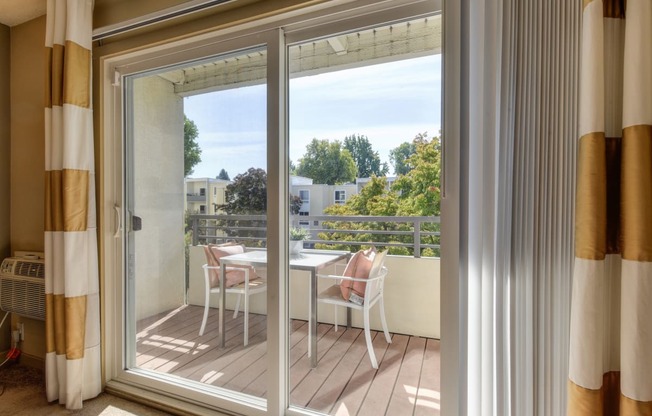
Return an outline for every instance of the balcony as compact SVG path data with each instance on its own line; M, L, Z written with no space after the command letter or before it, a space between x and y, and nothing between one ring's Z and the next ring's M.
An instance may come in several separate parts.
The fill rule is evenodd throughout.
M289 344L290 400L292 405L305 407L328 414L371 416L382 414L393 415L439 415L440 401L440 343L437 339L392 333L392 344L387 344L382 333L372 332L375 353L379 361L379 369L370 367L363 333L359 328L341 329L335 333L333 325L320 324L318 328L318 367L312 370L308 356L307 323L302 320L292 320ZM141 368L262 398L267 398L266 361L266 320L264 315L254 314L250 315L250 342L246 348L242 343L242 314L236 319L227 313L227 339L225 348L220 348L217 335L217 310L211 311L205 335L197 336L204 307L186 306L139 321L137 336L137 365Z
M207 200L207 198L206 194L192 193L187 193L187 202L204 202L204 204Z
M334 330L335 315L332 305L318 305L318 364L312 369L308 358L307 323L309 318L308 291L309 278L307 271L291 270L289 278L290 348L289 370L291 387L291 404L331 414L375 415L380 414L439 414L440 259L430 255L439 251L439 217L344 217L316 216L302 218L321 225L311 228L312 238L305 242L306 247L320 248L348 246L354 251L370 241L379 248L410 254L388 254L385 264L390 271L385 286L385 310L392 343L385 343L377 310L371 310L372 337L379 367L376 371L370 366L364 339L362 314L354 311L351 317L351 327L346 329L346 313L338 314L339 332ZM242 312L234 319L235 296L227 296L226 347L220 348L218 342L217 296L211 296L208 324L203 336L198 335L204 306L205 290L202 266L206 261L202 244L236 240L255 250L265 249L265 216L190 215L188 227L192 234L192 243L187 250L185 304L174 306L174 301L159 303L159 309L137 315L136 360L139 367L201 383L217 386L262 398L266 398L267 304L265 294L252 295L250 304L249 345L244 348ZM143 285L140 289L144 297L169 292ZM374 224L374 230L353 229L351 222ZM334 243L320 238L325 233L340 240ZM335 264L320 273L337 273ZM329 283L319 281L318 292ZM357 235L368 242L353 241ZM299 216L291 220L298 224Z

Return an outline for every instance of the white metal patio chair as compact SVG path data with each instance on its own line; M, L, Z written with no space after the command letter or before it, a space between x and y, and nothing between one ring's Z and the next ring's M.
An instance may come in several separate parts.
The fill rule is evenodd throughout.
M387 326L384 309L384 301L383 297L384 281L388 273L388 269L384 265L386 251L375 254L373 262L368 277L364 278L339 275L318 275L321 278L333 279L336 283L320 293L318 296L318 302L327 304L331 304L335 306L335 328L336 332L338 328L337 321L337 307L340 306L357 310L361 310L363 314L364 330L367 348L372 367L377 370L378 366L371 339L369 312L372 307L377 303L379 304L380 315L382 326L386 341L390 343L392 342ZM354 282L359 282L366 283L364 290L364 299L360 305L343 298L342 291L340 287L340 283L347 280Z
M264 292L266 291L266 281L257 276L253 267L249 266L230 266L225 267L226 273L225 280L226 294L237 294L238 296L234 312L234 320L237 316L242 296L244 295L244 346L248 346L249 312L249 296L253 294ZM210 294L220 294L221 287L219 286L221 265L218 259L223 255L238 254L244 252L244 247L240 245L231 245L225 246L209 245L204 247L207 263L203 265L205 280L205 304L203 318L199 333L200 337L204 333L208 317ZM219 308L225 307L221 303L221 296L219 296L220 301Z

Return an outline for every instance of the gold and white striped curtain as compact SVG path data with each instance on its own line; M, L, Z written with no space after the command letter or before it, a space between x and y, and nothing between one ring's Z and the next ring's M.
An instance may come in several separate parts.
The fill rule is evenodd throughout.
M580 136L578 164L576 219L576 252L572 299L568 415L652 415L652 0L583 0L583 14L580 89Z
M93 126L91 102L91 49L93 0L48 0L46 36L46 91L45 126L46 152L45 239L46 278L46 389L48 401L58 400L69 409L81 409L83 400L97 396L101 390L99 291L96 228Z

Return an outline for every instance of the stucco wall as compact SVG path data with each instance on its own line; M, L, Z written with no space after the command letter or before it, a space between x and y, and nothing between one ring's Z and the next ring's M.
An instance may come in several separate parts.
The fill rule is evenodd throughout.
M172 83L157 76L149 76L134 80L133 96L134 100L133 110L134 184L134 214L142 218L142 230L135 232L136 319L140 319L183 305L185 296L184 289L184 214L183 153L183 100L175 94Z
M389 271L385 286L385 311L390 332L435 338L440 339L440 260L432 258L415 258L404 256L387 256L385 264ZM190 249L190 276L188 296L188 304L203 306L205 297L205 283L202 265L206 262L203 247L193 245ZM291 318L307 320L308 315L308 292L309 272L291 271L290 280L290 312ZM266 314L266 298L264 294L256 294L251 297L250 312ZM319 321L333 323L334 318L333 306L320 304L318 308ZM382 330L377 307L370 312L372 329ZM362 313L358 311L352 311L352 326L363 328ZM230 294L227 298L227 309L234 309L236 296ZM338 313L338 322L345 324L345 312L342 308ZM319 281L319 291L324 290L331 283L327 280ZM210 305L215 308L218 306L217 295L210 297ZM326 274L335 272L333 267L322 272Z

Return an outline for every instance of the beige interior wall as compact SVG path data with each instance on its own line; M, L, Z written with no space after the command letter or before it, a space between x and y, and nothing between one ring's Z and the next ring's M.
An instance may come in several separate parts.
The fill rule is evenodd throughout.
M10 112L9 80L10 66L9 58L10 42L10 32L9 27L0 24L0 259L6 257L10 254L9 208L10 190L10 126L9 122ZM0 351L7 351L10 345L10 325L6 322L0 329Z
M44 90L44 54L45 16L11 28L11 180L11 245L13 250L44 251Z
M11 159L10 172L10 242L12 250L26 250L43 252L44 248L44 85L44 52L45 16L13 27L10 33L10 138L10 155ZM26 361L29 357L43 361L45 354L45 334L43 322L12 316L13 325L20 321L25 322L25 339L21 346Z

